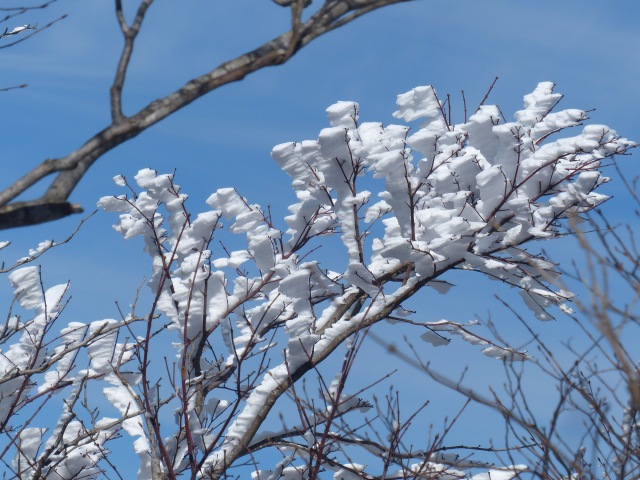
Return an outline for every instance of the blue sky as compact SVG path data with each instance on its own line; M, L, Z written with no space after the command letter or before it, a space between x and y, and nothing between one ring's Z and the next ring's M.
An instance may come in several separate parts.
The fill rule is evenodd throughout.
M592 122L606 124L628 138L640 140L636 109L640 106L640 30L636 27L640 12L639 2L566 0L527 2L520 0L420 0L379 10L311 43L285 65L260 71L240 82L216 90L99 160L69 199L91 211L100 196L119 193L111 178L118 173L130 177L147 165L164 173L177 169L177 181L189 195L192 211L200 211L207 196L220 187L234 186L251 201L283 213L294 199L288 179L268 156L274 144L315 138L327 124L323 109L340 99L360 102L361 120L391 123L397 95L419 85L433 85L441 96L452 93L454 120L462 117L460 91L464 89L469 107L477 105L496 76L500 78L488 102L498 104L508 119L539 81L553 81L565 96L561 107L594 109ZM0 51L0 87L29 82L29 88L0 94L3 175L1 188L47 158L65 156L109 123L108 92L121 43L111 0L75 2L62 0L43 11L16 20L15 24L44 23L58 14L69 13L69 18L21 45ZM157 2L151 8L137 45L125 87L125 113L130 114L193 78L281 33L289 25L288 11L265 0L207 1ZM45 281L50 284L71 280L73 300L67 312L69 320L87 321L118 316L113 301L127 305L149 267L139 242L125 242L110 228L116 218L100 211L69 244L48 253L42 260ZM504 286L459 278L460 287L448 297L435 297L418 303L425 318L436 320L445 316L462 321L491 314L509 332L508 313L491 301L494 293L505 293ZM5 263L21 256L43 239L61 240L79 224L79 215L54 223L0 232L0 240L12 240L13 246L3 252ZM458 371L481 354L471 349L454 345L433 358L447 366L460 361ZM626 219L625 196L618 181L606 189L617 196L608 204L609 213L620 220ZM630 177L640 173L636 157L625 158L622 165ZM570 244L558 244L557 255L570 259ZM0 288L3 306L10 300L6 281ZM448 400L434 397L434 408L445 408ZM419 395L428 398L427 386Z

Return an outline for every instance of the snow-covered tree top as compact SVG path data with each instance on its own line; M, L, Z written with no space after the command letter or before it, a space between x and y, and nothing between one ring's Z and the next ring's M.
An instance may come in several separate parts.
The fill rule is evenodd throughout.
M552 288L557 273L554 264L521 248L529 241L559 236L561 219L576 218L608 199L594 190L608 180L600 171L605 160L636 146L604 125L582 125L588 116L581 110L552 111L562 97L553 91L555 85L543 81L524 100L524 109L516 112L514 122L503 123L497 106L482 105L465 123L451 124L433 86L418 87L398 97L395 117L410 123L420 120L420 126L359 122L359 104L341 101L326 109L330 127L322 130L317 140L284 143L273 148L272 158L290 177L298 201L289 207L285 232L261 209L230 188L220 189L206 201L212 209L191 219L185 211L183 195L170 176L143 169L134 180L144 191L135 197L105 197L98 203L104 209L121 213L116 229L127 238L142 235L155 262L150 287L162 292L158 306L173 322L172 328L184 336L179 355L197 356L202 341L220 328L230 353L217 372L234 370L241 359L283 326L286 345L284 362L265 371L263 380L253 389L219 445L212 445L202 471L222 472L223 464L241 454L278 398L285 391L292 376L297 378L330 355L349 335L402 311L402 304L425 285L446 291L446 272L455 269L475 270L519 288L524 301L541 321L553 318L548 309L555 305L567 310L572 293ZM524 360L528 355L489 343L453 321L425 323L424 341L441 346L442 332L458 334L465 340L484 346L483 353L497 358ZM339 233L349 261L340 272L325 271L317 261L302 261L302 251L317 238ZM247 249L216 255L209 247L213 233L228 221L230 232L246 235ZM248 261L256 267L253 276L238 269ZM382 236L374 237L374 223L383 222ZM171 271L171 281L163 283L168 265ZM278 343L273 341L260 348L268 350ZM120 176L114 180L121 186L126 182ZM562 134L577 126L574 135ZM168 213L160 214L161 204Z
M58 463L47 463L60 478L72 478L73 472L94 473L108 442L120 428L135 438L134 449L141 461L139 478L191 471L200 478L219 478L229 466L268 443L280 450L284 459L273 471L256 469L259 478L305 478L305 470L294 465L298 459L304 464L317 446L317 431L331 428L331 421L372 407L370 402L346 393L344 374L328 384L312 416L318 423L274 432L262 425L282 396L341 346L352 349L351 337L380 321L402 322L412 315L402 305L427 285L446 294L448 271L475 270L517 288L538 319L550 320L554 306L567 311L571 293L553 286L558 273L553 263L524 249L528 242L560 236L562 219L576 218L608 199L594 190L608 180L600 171L609 158L636 146L604 125L585 125L586 112L574 109L552 112L562 97L546 81L524 98L524 107L506 124L497 106L483 105L460 125L450 122L433 86L418 87L398 97L395 117L407 123L395 125L359 121L359 104L341 101L326 109L330 126L321 131L317 140L284 143L273 148L272 158L291 178L296 200L281 224L232 188L221 188L207 199L208 210L193 217L186 206L187 197L169 176L144 168L135 177L135 186L120 175L113 178L117 186L130 189L131 194L101 198L99 207L120 214L115 229L126 238L142 237L153 265L149 286L155 298L148 316L69 324L52 340L46 340L51 324L62 312L67 285L44 289L37 267L20 268L9 275L20 307L36 312L29 322L13 316L2 330L3 339L22 332L0 358L6 382L0 384L0 412L6 417L28 401L32 374L45 373L39 396L67 386L76 402L87 381L105 382L104 396L123 418L92 418L91 435L73 415L69 402L48 441L42 428L23 428L15 438L23 446L12 464L28 473L40 446L73 442L73 435L87 439L68 451L41 450ZM485 355L505 360L528 360L528 355L474 334L474 325L448 320L412 322L429 348L448 344L448 334L480 346ZM415 463L399 462L397 477L410 476L413 471L436 472L443 478L461 478L460 470L480 465L415 451ZM175 365L166 394L147 366L159 335L171 336ZM344 251L345 264L331 272L309 254L332 238ZM339 462L323 457L322 466L339 478L358 478L367 467L347 461ZM246 247L232 252L212 241L223 229L246 238ZM527 467L514 466L491 470L490 478L512 478ZM87 368L76 371L74 363L79 348L86 348ZM391 459L395 453L358 439L356 443ZM169 428L158 413L171 408L176 424ZM54 244L45 242L30 254L33 259ZM143 319L144 327L138 333L134 325ZM158 313L164 314L161 326L157 326Z

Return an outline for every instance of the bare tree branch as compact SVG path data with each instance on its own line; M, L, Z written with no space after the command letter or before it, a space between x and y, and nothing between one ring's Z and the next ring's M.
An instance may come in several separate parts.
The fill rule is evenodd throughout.
M28 86L28 84L23 84L19 85L16 85L16 86L0 88L0 92L5 92L11 90L24 88Z
M264 68L285 63L303 47L321 35L340 27L371 11L385 6L412 0L327 0L318 11L302 24L300 18L304 5L300 2L291 2L293 28L252 51L220 65L211 71L188 82L181 88L166 96L154 101L132 116L124 116L122 109L122 91L135 40L147 11L153 0L143 0L140 4L132 24L128 25L124 17L121 0L115 0L116 16L125 41L111 89L111 107L112 123L66 157L46 160L0 193L0 229L34 224L57 219L81 211L79 206L66 202L71 193L93 163L110 150L135 137L148 128L206 94L227 84L241 80L248 75ZM43 196L37 199L14 203L9 203L40 181L53 173L57 175ZM65 205L51 208L47 211L47 205Z
M143 0L138 9L134 21L130 27L127 23L122 8L122 4L121 0L116 0L116 14L120 28L124 37L125 43L116 69L116 73L113 84L110 91L112 120L113 124L119 123L124 120L124 116L122 112L122 92L127 71L133 50L134 43L143 21L147 10L153 2L153 0Z
M0 11L13 12L11 15L17 15L25 13L32 10L43 9L54 3L59 0L50 0L40 5L32 6L6 7L0 7Z

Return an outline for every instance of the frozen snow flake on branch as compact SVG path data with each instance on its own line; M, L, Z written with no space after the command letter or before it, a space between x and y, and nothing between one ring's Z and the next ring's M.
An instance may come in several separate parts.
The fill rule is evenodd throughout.
M0 351L0 422L4 422L16 406L15 402L21 403L27 396L32 386L28 379L35 373L44 372L53 364L46 356L48 342L46 335L64 307L63 298L68 288L66 284L57 285L44 291L38 267L28 267L13 271L9 276L9 280L14 288L16 297L21 307L36 312L31 319L19 323L16 318L9 322L4 332L1 344L10 339L13 334L20 333L20 338L5 351ZM70 368L70 359L64 355L56 359L57 371L46 371L44 384L39 387L40 392L52 390L60 384L55 380L66 376ZM59 354L65 350L61 345L55 352ZM68 330L63 332L63 339L67 336ZM78 338L67 339L72 342Z
M475 475L470 480L510 480L518 477L524 472L528 471L527 465L513 465L515 466L506 467L499 469L492 469L488 472Z
M70 380L70 373L74 365L73 363L77 354L77 347L85 336L87 329L85 324L78 322L73 322L61 330L61 344L54 348L53 356L58 358L55 364L55 370L50 370L45 373L44 382L38 386L38 392L40 393L52 390L64 379Z
M350 461L355 450L373 452L385 462L384 472L398 476L437 475L441 478L514 478L524 467L493 467L489 463L447 455L433 445L418 451L404 451L399 420L389 413L389 437L398 439L391 447L380 445L348 423L372 405L363 391L348 395L345 383L366 330L381 321L411 325L433 347L448 345L453 335L480 347L482 354L507 362L527 360L529 355L480 334L472 323L416 321L402 305L428 285L445 294L452 288L446 277L451 270L474 271L520 290L526 304L541 321L553 318L549 310L557 306L566 311L572 294L556 287L559 267L524 246L534 241L562 235L562 220L587 212L607 199L594 191L607 180L599 171L608 159L637 146L603 126L587 126L570 137L562 133L588 120L581 110L552 111L562 97L546 82L525 98L525 108L506 124L497 106L483 105L463 124L451 124L433 87L420 87L398 97L396 117L407 122L426 120L420 128L360 121L358 104L342 101L326 109L330 127L321 130L318 139L278 145L272 151L273 160L291 177L295 200L281 224L233 188L220 188L207 200L208 210L194 217L187 208L186 198L172 177L145 168L135 177L135 189L120 175L113 180L131 193L101 199L100 206L121 215L115 227L126 238L142 236L153 266L149 286L155 298L144 333L127 342L107 331L88 346L90 372L109 384L103 394L122 415L121 428L136 438L135 448L142 460L140 475L193 475L203 478L221 478L262 448L277 448L283 460L267 471L255 466L261 477L317 478L321 470L346 478L378 478L377 469ZM168 383L157 379L149 367L158 337L171 335L172 353L166 356ZM342 346L346 351L341 369L332 381L325 381L320 365ZM300 380L319 375L319 396L312 399ZM294 425L272 430L278 408L285 418L295 411ZM311 254L320 248L330 248L331 271ZM42 302L42 293L34 287L24 291L24 302ZM88 335L113 325L92 323ZM224 234L240 236L246 245L224 239ZM135 360L141 365L137 371L122 371ZM490 470L473 477L465 468ZM173 431L162 418L174 418Z
M436 347L446 345L452 340L446 337L445 334L458 335L465 341L471 344L482 346L482 353L493 358L509 361L523 361L530 358L525 352L521 352L507 347L501 346L492 341L477 334L472 329L479 323L473 322L467 325L445 320L441 320L437 322L431 322L422 324L428 330L420 336L421 339Z
M378 193L384 200L366 211L365 219L370 221L385 216L386 234L375 246L374 262L365 266L351 266L349 270L379 274L397 259L412 261L418 274L436 273L440 262L444 268L452 266L468 251L483 257L481 262L498 262L517 277L522 269L510 269L517 264L503 257L507 249L535 239L558 235L558 220L583 213L603 202L607 198L592 191L606 180L597 170L602 160L633 148L635 144L619 137L607 127L586 126L581 135L544 142L548 135L579 124L587 117L583 111L573 109L555 113L550 112L563 96L553 93L553 84L546 82L539 85L533 93L525 97L525 110L516 113L516 122L500 124L499 109L485 104L464 124L450 125L433 87L419 87L398 97L399 110L393 115L407 121L428 117L423 127L407 138L407 127L353 121L343 121L354 103L340 102L327 110L333 128L323 130L317 143L284 144L274 148L273 157L293 179L293 187L305 201L292 210L297 214L288 219L289 224L298 226L292 233L316 227L320 218L325 222L321 231L331 232L324 226L335 218L352 261L361 264L366 229L361 227L359 209L372 194L356 187L356 177L372 171L374 178L385 178L384 190ZM412 148L426 156L414 163ZM366 279L372 285L366 289L371 293L376 282ZM466 264L479 264L466 258Z
M100 378L118 379L113 370L131 358L130 352L126 352L113 342L121 325L102 322L96 328L77 322L72 322L58 330L54 329L66 304L65 295L70 285L63 284L45 288L38 267L28 267L14 270L8 277L15 291L16 303L27 312L10 318L3 327L0 339L0 436L0 456L14 459L4 464L19 478L77 478L81 475L96 475L102 471L98 464L107 452L105 444L117 436L122 420L101 418L97 409L84 418L80 410L90 408L79 399L86 391L87 382ZM62 392L61 411L52 416L55 395ZM79 359L85 362L87 350L91 366L90 370L77 370ZM111 337L112 341L102 342L104 336ZM38 423L47 425L47 428L35 427ZM112 363L105 359L116 355ZM133 377L129 376L127 382L134 383ZM43 419L39 412L47 412Z
M36 309L42 305L43 295L40 275L38 267L26 267L13 272L8 276L9 281L16 292L16 297L19 303L23 308L32 309Z
M522 125L526 127L535 127L542 124L543 121L547 116L560 101L564 95L558 93L554 93L555 84L551 82L540 82L533 92L524 96L524 103L525 109L515 113L515 119ZM584 113L578 110L562 111L560 115L573 115L579 117L583 117ZM572 127L575 123L565 125Z
M341 101L329 107L326 111L329 122L332 127L344 127L349 128L357 126L359 114L359 105L355 102Z
M427 355L437 354L440 346L455 344L456 337L480 348L482 354L507 363L529 359L523 352L496 341L475 326L451 321L416 321L406 302L429 286L445 295L453 286L446 280L452 270L473 271L517 289L525 303L541 321L552 319L556 307L568 313L572 294L558 287L559 267L531 249L533 242L562 235L563 219L579 217L607 199L596 191L607 179L600 172L610 158L637 146L603 125L584 125L586 113L578 110L553 111L561 97L543 82L525 99L525 108L505 123L497 106L483 105L463 124L452 124L433 87L419 87L398 97L396 119L425 122L419 128L360 121L359 105L341 101L327 109L329 128L322 129L318 139L277 145L271 156L291 178L295 197L286 217L280 221L232 188L220 188L207 201L208 210L193 215L187 207L187 196L169 175L143 169L130 182L122 175L113 182L126 193L102 198L98 205L119 216L115 227L126 239L141 237L150 258L152 305L142 319L132 313L120 319L53 326L63 311L67 284L45 289L37 267L14 270L8 277L15 291L13 311L0 330L0 432L7 435L0 457L14 459L6 465L17 478L98 476L104 472L107 443L119 437L129 440L140 459L138 478L224 478L232 467L255 462L255 477L319 478L321 471L336 478L377 478L381 476L483 479L511 479L527 468L521 466L494 467L491 463L468 457L469 447L447 447L438 441L413 449L402 438L413 416L403 420L393 398L385 415L366 389L350 393L349 374L364 340L375 335L370 328L386 320L391 331L401 323L419 330ZM59 415L44 428L35 421L43 403L63 392ZM83 395L100 390L115 418L103 417ZM345 354L336 374L327 381L322 363L342 349ZM281 460L264 470L257 463L262 449L276 449ZM382 462L370 465L354 463L359 454L373 455ZM57 244L46 241L30 252L30 260ZM327 250L331 270L313 255L319 247ZM374 406L377 419L362 418ZM451 454L450 449L467 449L465 455ZM384 432L371 427L379 420Z
M9 32L9 28L5 28L4 32L0 33L0 38L7 36L11 36L19 34L28 30L36 30L38 25L34 25L26 24L21 26L15 27L11 30Z
M394 117L399 118L407 122L411 122L423 118L427 118L427 124L433 119L441 118L441 112L442 106L436 95L435 89L431 86L417 87L406 93L398 95L396 104L401 108L392 114Z

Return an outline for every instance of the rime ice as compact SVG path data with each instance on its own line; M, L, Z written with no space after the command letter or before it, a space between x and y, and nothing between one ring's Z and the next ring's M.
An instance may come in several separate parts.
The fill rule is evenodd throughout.
M531 241L559 236L563 219L579 217L607 199L595 190L608 179L599 172L604 160L636 146L604 125L588 125L564 135L563 129L580 126L587 118L582 110L552 111L561 98L551 82L543 82L528 96L512 122L503 123L497 106L484 105L463 124L450 124L433 86L418 87L398 97L395 117L405 122L424 121L419 128L360 121L360 106L354 102L339 102L326 109L329 123L316 140L284 143L273 148L272 158L290 176L293 193L288 215L280 221L232 188L220 188L207 199L208 210L193 216L187 208L187 197L171 176L143 168L130 184L120 175L114 177L115 186L141 190L130 197L124 194L101 198L98 206L119 216L115 228L126 239L141 237L152 267L148 285L154 297L153 316L68 323L50 338L46 335L62 310L68 284L45 288L36 267L17 269L9 275L17 302L28 314L9 318L0 332L15 339L0 357L0 412L2 421L34 395L47 395L63 388L75 403L88 383L99 386L116 419L95 412L91 433L76 417L69 400L52 430L23 427L16 438L21 448L11 463L26 476L35 474L29 459L42 458L50 444L63 446L51 454L51 476L95 475L112 438L126 433L140 459L139 479L151 478L153 460L169 461L174 472L204 478L225 474L226 468L271 439L296 437L297 445L279 444L281 461L268 470L256 469L254 478L304 479L310 449L318 447L315 431L330 426L333 419L356 415L372 407L368 401L348 392L339 373L320 398L324 404L309 416L314 423L283 431L266 430L265 419L271 419L290 387L343 346L350 352L357 333L381 321L414 323L427 353L437 355L437 347L464 341L476 346L481 354L504 361L526 361L531 357L478 334L475 323L456 320L428 321L402 307L404 303L428 285L444 295L452 288L446 277L453 270L476 271L518 289L525 303L539 320L551 320L556 309L568 312L572 293L553 287L558 272L555 265L523 247ZM499 468L442 452L421 452L386 475L399 479L432 473L439 478L512 479L527 467L517 465ZM156 382L142 363L146 353L156 354L156 335L169 337L158 352L165 359L170 380ZM321 465L335 479L355 478L370 467L345 460ZM312 254L316 246L332 243L339 269L327 270ZM227 249L223 234L228 232L242 239ZM35 257L54 244L45 241L29 254ZM380 459L391 453L383 447L368 446ZM144 324L143 335L133 335L135 321ZM83 369L77 368L76 351L83 352ZM42 373L36 389L32 372ZM482 468L474 477L466 470Z

